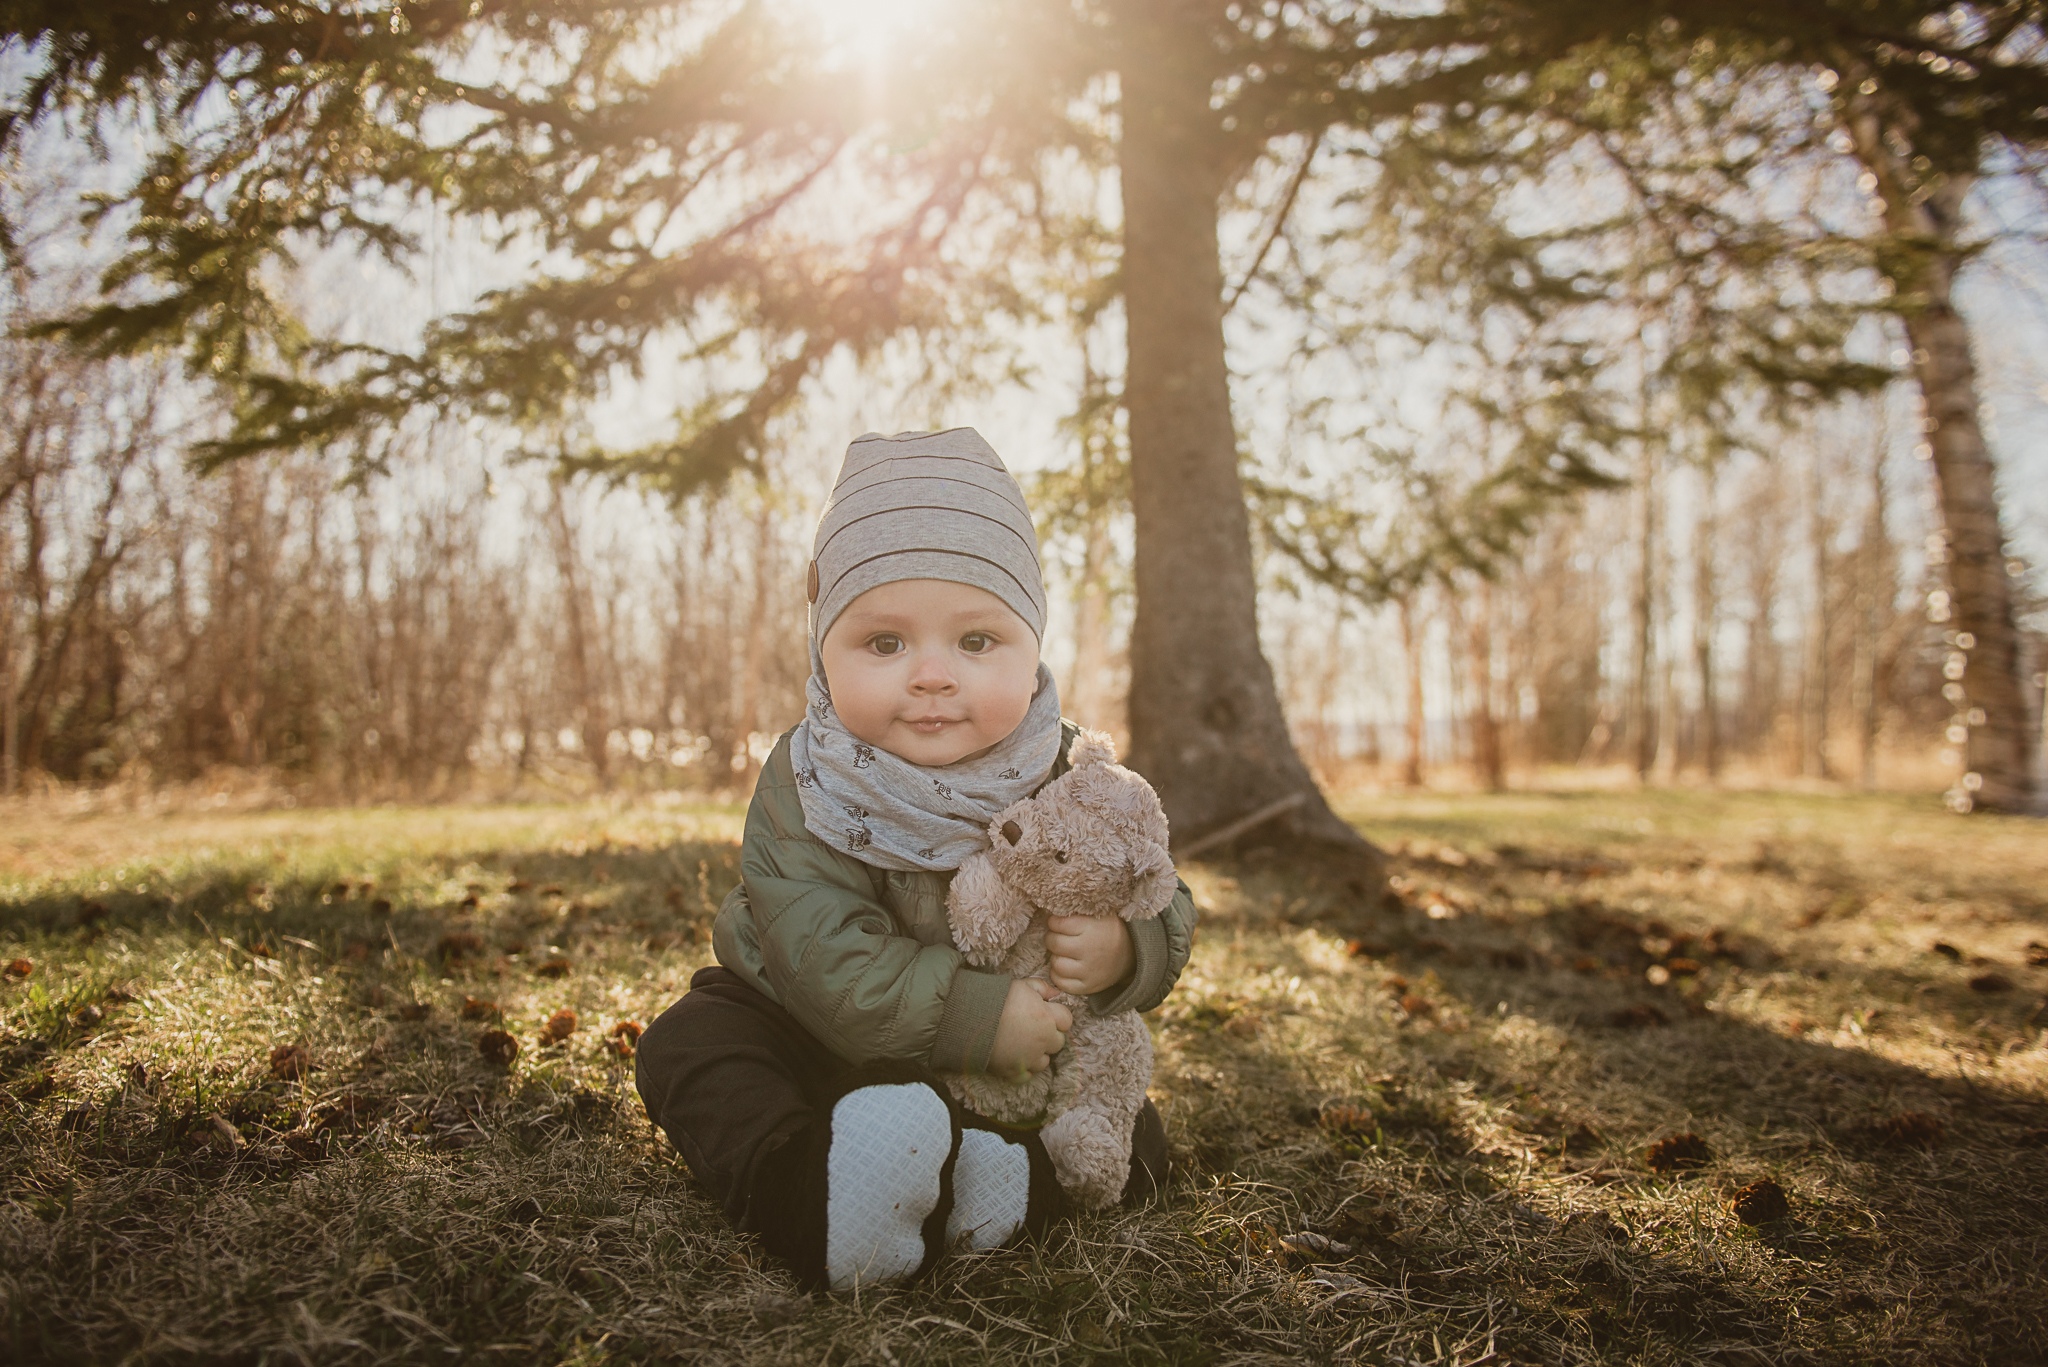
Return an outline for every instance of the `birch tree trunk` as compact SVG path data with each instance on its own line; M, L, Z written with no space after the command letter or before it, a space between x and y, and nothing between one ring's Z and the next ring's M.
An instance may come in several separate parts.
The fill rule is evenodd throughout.
M1207 0L1124 0L1113 7L1121 89L1120 164L1124 221L1122 268L1128 335L1125 401L1129 415L1136 599L1131 645L1131 763L1156 785L1179 840L1194 839L1278 801L1299 798L1298 804L1258 831L1377 858L1376 851L1330 810L1291 742L1270 666L1260 650L1249 522L1240 479L1223 335L1223 283L1216 231L1221 198L1228 180L1227 149L1210 98L1216 59L1208 37L1222 7Z
M2033 811L2035 804L2033 756L2038 742L2029 724L2020 648L1993 462L1980 425L1977 374L1967 325L1953 305L1954 280L1962 262L1962 205L1974 178L1956 173L1923 175L1912 166L1914 129L1909 115L1872 94L1852 100L1846 122L1858 157L1875 178L1887 232L1896 245L1889 262L1924 407L1947 549L1956 649L1964 658L1964 698L1956 714L1967 729L1962 776L1950 799L1959 810ZM1850 67L1844 79L1865 74Z

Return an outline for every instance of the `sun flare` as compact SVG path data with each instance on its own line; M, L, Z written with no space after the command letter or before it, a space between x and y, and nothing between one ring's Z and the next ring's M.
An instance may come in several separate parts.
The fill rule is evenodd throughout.
M815 28L819 49L831 65L868 66L884 60L894 48L943 12L947 0L789 0L794 19Z

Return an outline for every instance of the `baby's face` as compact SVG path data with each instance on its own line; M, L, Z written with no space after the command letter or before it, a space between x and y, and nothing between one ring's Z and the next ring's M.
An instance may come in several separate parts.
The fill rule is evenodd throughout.
M859 595L835 620L820 647L834 709L855 737L921 766L942 767L986 750L1007 737L1024 720L1035 690L1040 645L1027 624L992 594L970 586L939 580L900 580Z

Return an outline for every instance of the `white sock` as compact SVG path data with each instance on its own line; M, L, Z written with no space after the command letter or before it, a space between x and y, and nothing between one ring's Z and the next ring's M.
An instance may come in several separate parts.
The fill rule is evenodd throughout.
M947 1246L957 1246L963 1237L971 1249L992 1249L1006 1243L1023 1226L1027 1214L1030 1188L1030 1165L1027 1150L988 1130L963 1129L954 1172L954 1203L946 1229Z
M939 1203L941 1171L951 1148L951 1124L945 1103L928 1085L913 1083L863 1087L847 1094L834 1106L827 1166L826 1273L833 1290L909 1276L925 1261L922 1225Z

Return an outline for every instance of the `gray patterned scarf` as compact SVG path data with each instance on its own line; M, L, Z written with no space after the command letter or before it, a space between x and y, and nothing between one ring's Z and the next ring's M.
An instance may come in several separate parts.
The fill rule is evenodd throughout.
M1025 718L1011 734L982 755L939 768L920 766L856 739L842 724L818 669L807 682L807 716L791 735L791 756L807 827L814 836L866 863L893 870L950 871L987 845L987 824L999 812L1034 791L1050 772L1062 745L1059 700L1051 673L1042 662L1037 673L1037 689Z

